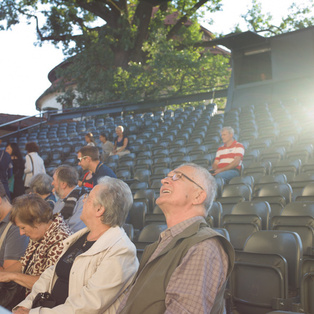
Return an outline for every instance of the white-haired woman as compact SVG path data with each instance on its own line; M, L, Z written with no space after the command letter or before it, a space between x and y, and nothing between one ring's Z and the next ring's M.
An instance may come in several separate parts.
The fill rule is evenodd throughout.
M113 153L112 154L121 156L127 154L131 153L130 152L128 148L128 139L126 135L124 135L124 130L123 126L118 126L117 128L116 126L116 131L117 137L115 138L114 145Z
M87 226L70 237L64 242L65 246L63 253L56 265L46 270L33 287L31 294L13 310L13 313L87 313L91 314L100 313L115 313L121 301L121 295L126 290L138 268L138 261L136 255L136 249L122 228L133 201L132 194L127 184L120 180L109 177L103 177L90 193L85 200L81 218ZM44 306L33 308L33 302L38 293L50 293L54 303L49 308Z

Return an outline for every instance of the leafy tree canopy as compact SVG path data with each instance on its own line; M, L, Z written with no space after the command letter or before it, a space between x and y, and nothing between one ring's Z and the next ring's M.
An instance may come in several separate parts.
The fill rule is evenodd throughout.
M69 87L75 81L79 104L93 104L106 101L123 100L135 100L159 97L163 94L171 95L208 90L220 84L227 84L229 75L228 66L229 60L221 55L215 56L202 48L194 48L194 44L202 41L202 34L197 19L201 16L200 9L211 12L220 10L220 0L104 0L2 0L0 6L0 26L2 30L9 29L25 17L29 20L35 20L39 44L49 41L58 46L62 46L65 54L70 57L57 75L60 79L57 88L68 91L59 99L64 105L71 105L75 93ZM166 23L165 18L174 13L178 14L173 23Z

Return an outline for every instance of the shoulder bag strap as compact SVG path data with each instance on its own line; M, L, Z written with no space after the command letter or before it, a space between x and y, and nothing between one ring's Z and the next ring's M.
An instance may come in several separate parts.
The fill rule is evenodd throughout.
M12 222L9 222L5 228L0 238L0 250L2 246L2 245L8 231L12 224Z
M2 159L4 154L4 150L2 150L2 154L0 158L0 162Z
M30 154L27 155L30 157L30 158L32 166L32 173L34 176L34 165L33 160Z

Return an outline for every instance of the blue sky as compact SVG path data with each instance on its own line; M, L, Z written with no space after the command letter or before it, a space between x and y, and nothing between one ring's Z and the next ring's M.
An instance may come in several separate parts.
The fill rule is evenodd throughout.
M0 112L3 113L29 115L34 115L38 113L35 107L35 102L40 95L51 85L47 77L50 70L64 60L64 57L61 50L48 43L44 43L42 47L33 45L36 40L35 27L24 23L16 26L10 31L0 31L0 38L1 45L0 58L0 67L1 71L0 80ZM245 0L237 1L231 0L223 0L224 8L222 12L218 12L212 17L215 21L213 25L203 25L214 33L222 33L226 34L230 32L241 18L239 17L246 12L251 0ZM287 0L283 1L261 0L265 12L270 12L274 17L279 18L285 11L292 2L303 3L305 0Z

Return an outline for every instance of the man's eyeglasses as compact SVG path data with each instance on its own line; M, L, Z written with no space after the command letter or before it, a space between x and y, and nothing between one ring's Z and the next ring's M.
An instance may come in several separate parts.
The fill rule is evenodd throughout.
M78 163L82 161L82 159L84 159L88 157L89 156L84 156L82 157L78 157L77 160Z
M203 190L204 190L200 185L190 178L183 173L181 172L175 172L172 176L168 175L167 177L172 179L172 181L176 181L182 178L183 177L185 178L196 185Z

